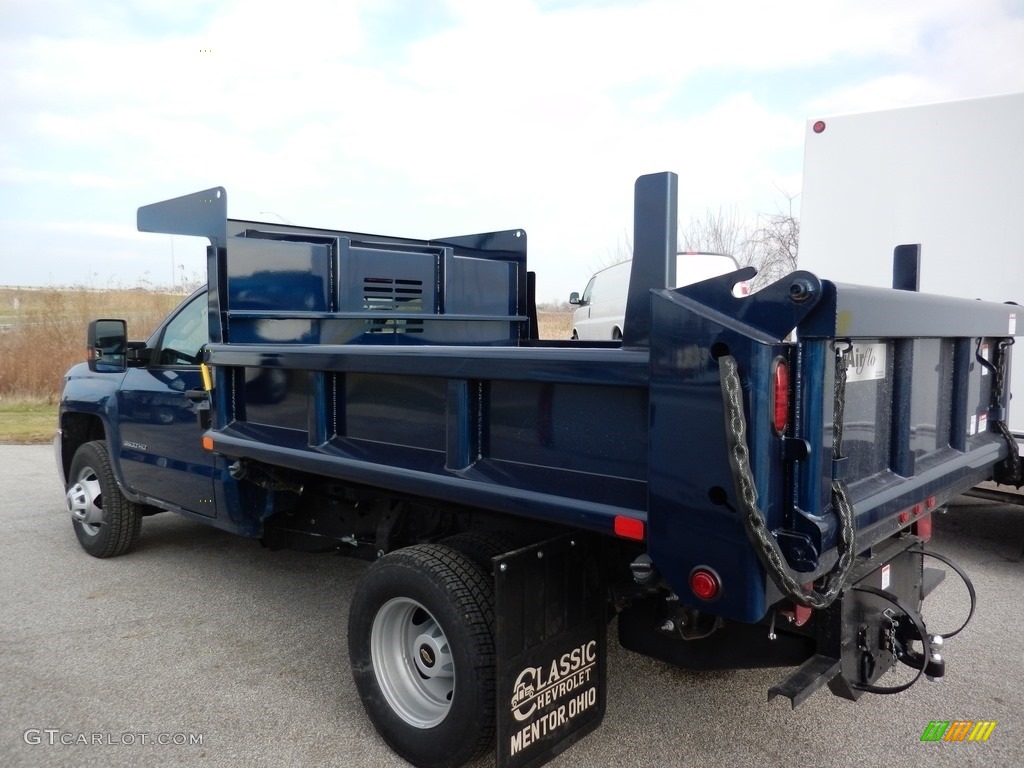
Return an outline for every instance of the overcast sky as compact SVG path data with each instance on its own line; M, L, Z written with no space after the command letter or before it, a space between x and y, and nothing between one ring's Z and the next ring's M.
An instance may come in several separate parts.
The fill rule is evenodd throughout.
M670 169L680 176L680 222L721 207L745 215L774 211L800 192L805 120L827 115L1024 91L1024 2L1020 0L735 0L494 0L292 0L286 1L1 0L0 25L0 285L167 285L202 273L204 245L187 238L135 232L137 206L222 184L227 189L229 216L424 238L522 227L528 232L530 266L538 273L538 300L563 299L617 252L632 233L632 184L639 174Z

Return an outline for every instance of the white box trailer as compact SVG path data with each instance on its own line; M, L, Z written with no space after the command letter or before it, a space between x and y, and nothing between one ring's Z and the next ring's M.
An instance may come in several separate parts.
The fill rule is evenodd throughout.
M921 292L1024 304L1024 97L1022 93L858 114L810 118L806 127L799 258L800 267L841 282L893 287L893 249L920 243L919 285ZM1009 427L1017 436L1024 435L1024 356L1016 356L1011 373L1011 391L1018 405L1010 407ZM1017 319L1024 322L1024 310Z

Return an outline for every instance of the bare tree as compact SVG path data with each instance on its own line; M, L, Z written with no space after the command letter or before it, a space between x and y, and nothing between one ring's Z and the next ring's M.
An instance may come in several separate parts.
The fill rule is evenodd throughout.
M628 231L624 231L622 239L618 240L614 249L609 249L606 257L601 259L596 269L592 269L592 273L632 259L633 255L633 251L632 238Z
M785 212L780 208L775 214L759 216L757 226L748 238L746 244L750 263L758 268L759 273L754 282L757 288L779 279L797 268L800 225L799 219L793 214L793 205L794 197L787 195L787 206Z
M720 206L717 213L707 210L703 219L691 218L689 225L679 233L678 240L683 250L692 251L723 253L735 256L742 263L739 255L744 249L749 236L749 229L745 222L740 219L735 207L725 212Z
M691 218L689 225L680 231L678 238L684 250L724 253L734 256L741 266L754 266L759 272L752 282L752 288L757 289L774 281L796 269L799 237L799 220L793 213L794 196L786 195L787 206L785 212L780 208L775 214L759 215L754 226L741 218L734 208L730 210L706 211L704 219Z

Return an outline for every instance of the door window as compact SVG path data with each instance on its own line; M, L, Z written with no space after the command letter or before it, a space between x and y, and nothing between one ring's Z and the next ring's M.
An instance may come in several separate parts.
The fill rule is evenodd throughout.
M209 342L208 301L206 293L202 293L194 298L175 315L166 326L159 345L156 360L157 365L168 366L197 365L202 361L202 349Z

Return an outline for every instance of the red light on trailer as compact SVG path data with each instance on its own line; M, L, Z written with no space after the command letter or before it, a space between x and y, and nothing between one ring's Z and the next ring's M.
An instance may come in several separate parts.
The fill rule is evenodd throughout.
M929 541L932 536L933 519L931 513L928 513L918 519L912 527L912 533L920 538L924 541Z
M910 512L905 510L899 513L899 522L901 526L906 524L910 519Z
M624 516L616 516L613 523L615 535L624 538L642 541L645 536L645 529L644 522L637 519Z
M822 120L818 120L813 124L812 129L814 133L819 134L823 132L826 127L826 123Z
M788 366L782 358L777 358L773 374L773 415L772 424L777 434L782 435L785 431L788 422L789 402L789 377Z
M703 600L709 601L717 597L721 589L721 584L718 575L711 569L705 566L699 566L690 573L689 583L691 590L695 596Z
M923 505L919 503L913 506L912 511L914 518L920 517L923 512Z
M927 510L931 510L935 508L937 504L937 498L934 496L927 498L925 502L925 506Z

